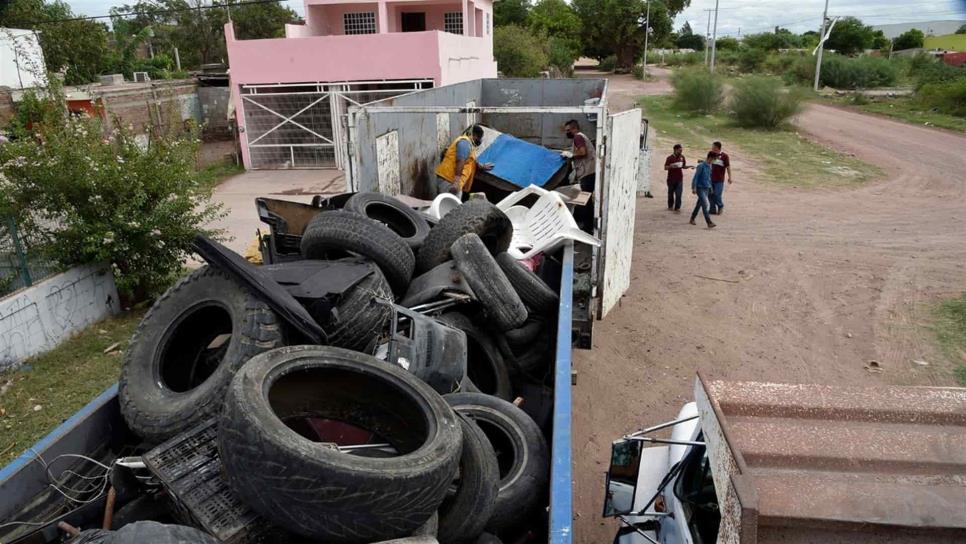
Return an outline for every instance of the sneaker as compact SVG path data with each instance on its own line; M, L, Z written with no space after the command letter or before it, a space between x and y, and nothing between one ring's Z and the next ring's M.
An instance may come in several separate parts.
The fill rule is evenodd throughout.
M694 219L691 219L689 222L690 225L696 225L696 223Z
M709 222L707 226L709 229L717 227L716 226L716 224L712 222Z

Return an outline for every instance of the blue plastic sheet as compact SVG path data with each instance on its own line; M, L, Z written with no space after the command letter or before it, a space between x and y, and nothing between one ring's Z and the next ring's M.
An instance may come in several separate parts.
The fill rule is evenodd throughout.
M522 187L526 187L532 184L542 188L564 164L564 160L558 153L538 145L527 142L506 134L500 134L478 157L478 163L493 163L494 167L489 173L504 180Z

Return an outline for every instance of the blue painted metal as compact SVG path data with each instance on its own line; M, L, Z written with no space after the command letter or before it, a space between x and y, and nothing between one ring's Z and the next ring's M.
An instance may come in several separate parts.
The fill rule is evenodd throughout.
M574 254L573 242L564 247L563 267L561 278L556 354L552 449L550 504L550 544L570 544L573 540L572 443L571 439L572 411L571 391L572 347L572 313Z
M43 454L45 450L54 444L81 422L105 404L113 400L117 393L117 383L109 387L94 399L75 413L69 418L7 465L0 469L0 482L5 481L35 460L37 453Z
M563 166L565 162L559 153L550 150L541 146L524 141L507 134L501 134L478 156L479 163L494 163L494 168L488 173L520 187L526 187L532 184L541 187L548 183Z

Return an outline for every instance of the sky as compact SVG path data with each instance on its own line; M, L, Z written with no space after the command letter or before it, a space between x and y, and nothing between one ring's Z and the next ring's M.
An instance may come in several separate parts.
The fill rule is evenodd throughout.
M812 29L817 30L820 23L825 0L719 0L719 10L717 32L718 36L735 36L772 30L778 25L796 32L801 32ZM829 16L857 16L869 25L940 20L966 20L966 0L829 0ZM708 14L703 10L715 8L715 0L691 0L691 6L678 16L675 23L675 29L679 29L685 21L689 22L696 33L702 33L707 28ZM67 0L75 13L89 16L106 15L112 6L134 3L134 0ZM302 0L282 0L297 12L303 14Z

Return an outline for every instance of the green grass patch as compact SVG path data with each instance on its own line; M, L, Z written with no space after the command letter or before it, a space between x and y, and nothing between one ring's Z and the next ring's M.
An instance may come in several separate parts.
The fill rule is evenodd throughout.
M224 162L211 165L199 171L199 184L207 190L213 190L221 183L230 177L244 172L244 166L237 165L232 162Z
M943 49L955 51L966 51L966 34L950 34L941 36L927 36L924 41L924 48L929 49Z
M146 310L142 309L127 312L89 327L51 351L27 361L20 369L0 373L0 466L4 466L89 402L118 379L123 356L133 332ZM103 352L115 343L119 345L109 353Z
M939 345L942 352L953 364L955 376L960 385L966 386L966 292L958 297L945 301L938 305L935 311L935 321L933 328Z
M806 187L829 187L852 186L873 179L882 174L879 168L812 142L791 129L774 130L746 129L735 126L724 114L708 115L681 113L673 109L669 97L644 97L641 102L645 115L662 138L684 145L686 154L693 164L706 153L713 141L721 140L728 152L733 145L741 150L731 152L732 158L743 153L761 166L762 180L789 186ZM743 178L742 171L733 171L739 184Z
M966 117L960 117L928 110L917 99L910 97L884 98L877 97L871 98L865 103L858 104L846 96L824 99L829 103L853 107L862 111L888 116L903 121L918 125L928 125L966 133Z

